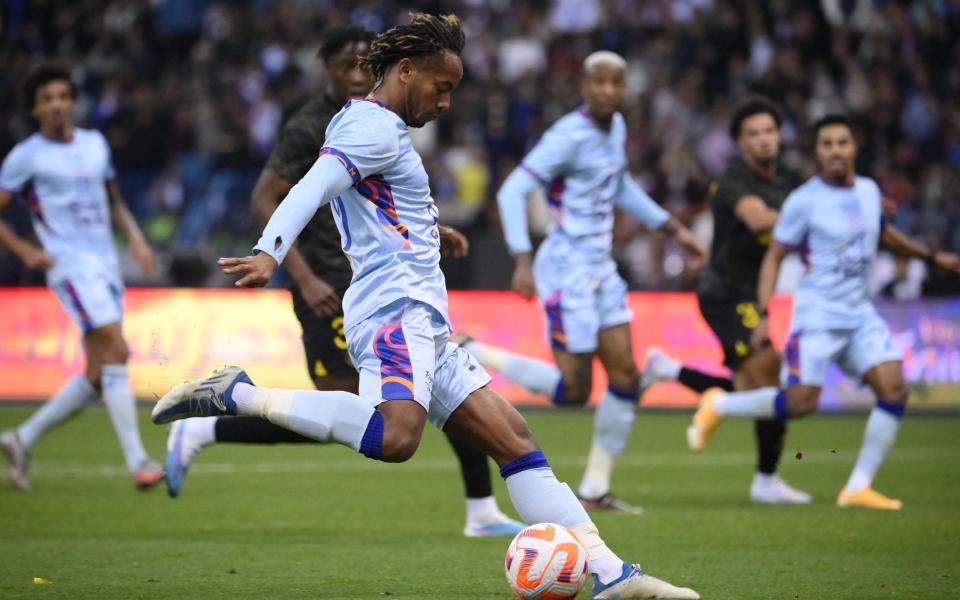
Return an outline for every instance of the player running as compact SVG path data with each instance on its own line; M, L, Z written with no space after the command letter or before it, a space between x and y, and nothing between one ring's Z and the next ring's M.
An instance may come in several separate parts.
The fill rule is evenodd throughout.
M353 270L339 243L340 237L331 210L317 211L286 256L284 264L290 276L294 311L301 325L308 371L317 389L357 392L359 379L348 354L341 300L349 285ZM324 144L324 133L332 118L352 98L363 98L373 86L370 70L360 68L358 60L367 53L374 36L372 32L356 26L338 26L329 31L319 52L329 77L328 85L323 95L311 100L295 113L284 127L253 192L251 208L263 227L290 189L309 171ZM173 424L168 435L166 460L167 488L171 497L178 496L189 468L201 449L215 442L258 444L293 443L312 443L316 441L257 417L206 417L179 421ZM513 536L523 528L522 524L509 518L500 511L493 493L487 456L447 435L458 457L466 490L467 522L463 534L469 537ZM441 234L460 240L457 251L466 252L466 242L453 229L441 228Z
M620 560L606 545L573 493L557 479L519 412L489 388L490 377L468 352L450 342L445 282L439 264L442 241L436 225L437 213L421 158L413 148L407 128L423 126L449 107L451 94L462 78L463 32L457 17L414 13L410 24L394 27L377 38L363 61L373 72L376 83L368 99L352 101L329 123L321 156L275 211L251 257L220 259L225 274L239 275L239 288L265 285L303 228L321 206L331 202L344 247L355 272L344 300L345 332L350 354L360 373L359 395L343 391L305 391L257 388L239 367L227 367L205 380L188 382L171 389L154 408L153 421L159 424L192 415L234 414L259 416L319 441L340 443L376 460L402 463L416 452L426 421L484 451L498 463L516 509L526 523L555 522L574 530L587 550L595 580L594 598L699 598L697 592L665 583Z
M732 371L733 378L719 377L679 364L657 347L647 352L643 381L645 387L664 381L675 380L701 394L712 386L728 390L746 390L779 385L780 356L767 340L761 347L751 347L750 338L759 321L756 292L759 270L784 200L798 182L795 175L778 165L781 113L773 103L763 98L752 98L736 108L730 123L730 133L742 152L711 188L711 206L714 218L714 233L708 266L699 275L697 297L701 314L723 346L724 365ZM786 430L784 420L758 419L755 424L758 453L757 469L750 488L750 500L760 503L810 503L810 495L788 485L777 472Z
M633 180L627 168L625 120L618 110L624 96L626 60L613 52L598 51L585 58L580 89L586 104L556 121L506 180L497 195L506 242L516 262L512 288L528 300L538 294L544 305L549 342L557 367L464 337L457 339L484 366L535 393L546 395L557 405L585 405L591 392L593 359L599 356L610 383L596 410L593 441L578 496L587 508L636 513L641 511L610 493L610 482L614 463L624 450L635 419L635 407L643 392L631 345L630 323L633 316L627 304L627 288L611 256L614 206L618 206L650 229L672 235L697 261L705 255L692 233L656 204ZM537 187L544 187L553 218L550 232L533 259L526 217L526 200Z
M17 428L0 433L0 441L9 462L9 476L15 487L24 490L31 488L27 474L31 449L45 434L102 397L119 440L129 472L138 488L147 489L163 479L162 469L146 453L139 434L136 409L127 374L128 349L122 334L123 294L111 219L126 236L132 255L146 277L154 271L154 255L119 192L107 142L99 131L78 128L72 122L75 88L66 69L46 64L33 72L25 82L26 101L40 130L16 145L6 157L0 170L0 212L10 203L15 193L22 194L29 206L33 226L42 248L22 238L0 220L0 244L18 256L28 267L46 272L46 281L73 320L81 327L86 358L86 373L73 377L46 403Z
M688 441L692 450L700 451L724 417L774 418L781 420L803 416L816 410L826 368L833 361L850 376L861 378L876 394L877 402L868 419L860 453L853 471L837 500L838 506L898 510L903 504L872 489L873 479L894 443L907 402L908 390L902 374L901 351L895 347L889 330L868 297L868 276L879 242L895 253L929 259L942 268L960 270L960 257L947 252L932 252L904 235L883 219L880 188L872 179L856 175L854 167L857 149L849 119L831 114L815 124L816 157L820 173L792 192L785 202L761 268L757 292L760 321L752 335L755 346L767 338L767 306L775 287L781 262L788 252L799 251L807 268L795 295L793 321L785 350L784 389L769 387L743 392L706 391L688 432Z

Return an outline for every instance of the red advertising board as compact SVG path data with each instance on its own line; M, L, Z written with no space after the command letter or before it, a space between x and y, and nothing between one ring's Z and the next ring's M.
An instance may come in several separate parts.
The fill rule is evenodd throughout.
M131 352L130 372L137 396L149 400L185 379L201 376L224 364L242 365L260 386L306 388L310 386L301 344L299 326L294 317L288 292L279 290L187 289L133 288L127 291L124 330ZM51 292L44 288L0 288L0 399L46 399L70 376L84 369L79 329L71 322ZM635 355L640 363L648 346L658 345L689 364L721 373L721 350L697 310L695 296L685 293L632 293L629 301L635 317L632 329ZM476 338L533 357L551 360L545 339L542 310L536 302L527 302L511 292L467 292L450 293L450 314L455 327ZM688 407L696 403L696 396L679 385L654 386L644 397L644 406ZM902 344L911 343L926 330L943 332L952 319L944 307L928 310L921 304L913 310L927 316L916 336L897 335ZM790 298L779 298L771 311L774 344L781 345L786 332ZM511 401L524 404L547 404L547 399L530 394L497 376L493 385ZM956 379L947 365L947 381L936 381L932 389L950 389L950 393L928 394L926 402L931 405L955 404ZM950 348L935 349L933 360L958 355L956 337L950 337ZM606 382L596 363L593 401L601 394ZM915 354L929 363L931 349L925 345L921 354L907 350L907 368ZM845 398L832 400L828 389L827 408L843 408ZM919 378L934 371L912 368ZM910 313L902 317L906 321L915 319ZM947 304L955 312L958 302ZM898 323L890 323L898 334Z

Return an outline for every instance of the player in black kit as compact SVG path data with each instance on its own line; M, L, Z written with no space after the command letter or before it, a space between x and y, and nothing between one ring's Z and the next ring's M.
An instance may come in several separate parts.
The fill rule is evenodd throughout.
M340 246L340 237L331 210L319 210L299 237L297 246L288 253L283 265L289 275L294 311L300 324L309 373L317 389L358 392L358 375L349 358L344 332L341 300L351 281L352 269ZM325 64L329 83L323 95L308 102L293 115L285 125L252 194L251 209L261 229L287 194L316 161L329 123L349 99L366 97L372 86L372 73L359 67L358 59L368 52L374 33L358 27L342 26L330 30L319 53ZM177 421L172 427L168 438L166 467L168 492L174 497L178 495L187 470L201 448L214 442L261 444L316 442L257 417L208 417ZM448 436L460 462L467 498L467 523L463 534L470 537L514 535L523 528L522 524L509 518L500 511L493 495L487 455ZM467 254L467 240L453 229L440 226L441 236L453 240L457 258Z
M781 117L779 109L766 98L751 98L738 107L731 118L730 133L742 153L710 188L710 201L714 219L714 234L708 266L700 274L697 291L700 312L721 343L724 354L724 363L732 373L732 379L712 375L680 365L658 348L648 350L643 384L651 385L660 381L675 380L700 393L712 387L734 390L746 390L779 385L779 355L766 339L761 346L751 347L751 334L761 317L756 304L757 281L762 260L768 248L781 205L798 182L796 176L778 165ZM810 496L788 485L776 472L783 446L785 423L775 420L757 420L758 465L750 493L752 501L763 503L810 503Z

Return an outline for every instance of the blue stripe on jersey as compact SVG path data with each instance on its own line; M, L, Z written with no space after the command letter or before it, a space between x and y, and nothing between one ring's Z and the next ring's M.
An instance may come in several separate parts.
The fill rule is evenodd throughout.
M335 148L329 147L323 147L320 151L320 156L327 154L331 155L340 160L352 178L355 185L359 184L361 180L360 172L350 159L341 151Z
M343 204L343 199L339 196L333 200L333 209L341 219L344 237L342 250L345 252L351 248L352 244L352 239L349 227L349 223L347 213Z

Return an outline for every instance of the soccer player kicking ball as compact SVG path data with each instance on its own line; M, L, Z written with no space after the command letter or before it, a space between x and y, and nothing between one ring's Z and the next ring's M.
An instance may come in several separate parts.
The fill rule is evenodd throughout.
M605 545L593 523L568 487L558 481L518 411L488 387L491 378L469 353L450 342L446 287L439 263L442 240L436 226L437 214L421 159L412 146L407 127L421 127L450 106L451 93L461 80L464 37L458 18L415 13L410 24L394 27L375 39L363 61L374 73L375 87L368 99L351 101L330 123L321 156L275 211L251 257L220 259L224 273L239 275L238 287L264 286L316 210L330 202L355 275L344 299L345 333L351 356L360 374L359 394L342 391L305 391L257 388L239 367L227 367L207 379L180 384L167 393L154 408L153 422L163 423L186 417L226 414L260 416L313 439L345 445L372 459L400 463L414 455L428 419L437 427L489 454L499 465L516 510L527 523L556 522L573 530L586 548L595 579L594 598L700 598L692 589L674 587L624 562Z
M4 161L0 173L0 212L11 202L14 193L22 193L29 206L35 233L42 243L42 249L17 235L0 220L0 243L32 268L45 271L47 283L82 330L87 365L85 373L69 380L59 391L18 428L0 433L0 441L9 462L9 475L15 487L29 491L28 467L31 448L49 431L102 397L121 445L127 467L137 487L145 490L164 479L160 466L148 457L140 438L135 404L127 374L128 349L122 335L123 289L113 237L112 219L127 237L131 252L145 276L154 270L154 256L120 194L106 140L98 131L74 127L71 116L76 91L66 69L43 65L31 74L25 85L26 100L40 130L15 146Z
M331 210L317 211L286 256L284 264L291 277L293 308L303 332L302 337L309 373L317 389L358 392L359 379L348 355L341 301L352 276L352 269L340 245L340 237ZM357 26L337 26L328 31L320 51L328 77L328 84L323 94L305 104L285 125L253 192L251 205L255 217L264 225L293 186L309 171L324 144L324 137L328 124L350 98L361 98L368 94L373 84L371 71L361 67L358 62L368 51L374 36L372 32ZM199 417L174 423L168 436L165 465L167 490L171 498L179 495L190 466L203 448L215 443L269 444L286 443L317 443L311 439L257 417ZM466 492L466 523L463 532L466 537L513 536L525 527L499 510L493 491L487 455L447 435L458 458ZM467 240L450 228L441 228L441 236L448 235L457 255L467 252Z
M631 312L627 304L627 285L619 275L611 254L614 206L618 206L649 228L671 235L698 261L705 255L692 233L657 205L633 180L627 167L625 120L618 110L624 96L626 60L613 52L598 51L584 60L580 89L586 104L555 122L504 183L497 196L507 245L516 262L512 288L528 300L538 294L545 308L549 342L557 367L462 336L457 340L487 368L493 369L530 391L548 396L557 405L584 406L592 388L592 366L595 355L600 358L610 383L595 413L594 436L578 495L587 508L632 513L641 511L609 492L614 463L624 450L635 419L635 408L642 394L640 378L633 354L630 333ZM553 218L549 235L533 260L524 204L532 191L543 186Z
M785 389L767 387L752 391L726 393L719 389L705 391L687 434L690 449L701 451L724 417L773 418L784 420L803 416L816 410L827 364L835 361L848 376L862 378L875 392L878 401L867 421L862 447L852 474L837 500L838 506L899 510L903 504L872 489L873 479L895 441L909 393L902 374L901 353L868 296L868 276L879 243L899 254L931 259L938 267L960 271L960 257L951 253L931 251L908 238L883 219L880 188L872 179L856 175L854 168L857 149L849 119L834 115L821 119L815 127L818 174L789 194L773 233L774 240L762 263L757 290L761 319L752 340L757 347L767 340L767 310L784 256L790 251L800 251L807 268L796 292L791 330L786 346Z

